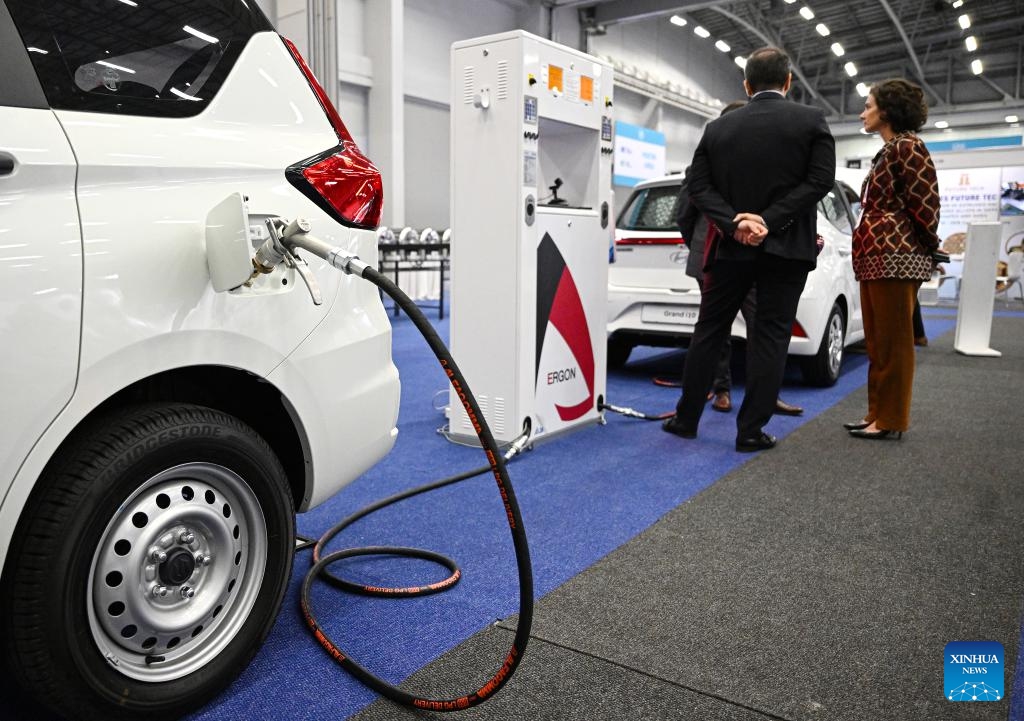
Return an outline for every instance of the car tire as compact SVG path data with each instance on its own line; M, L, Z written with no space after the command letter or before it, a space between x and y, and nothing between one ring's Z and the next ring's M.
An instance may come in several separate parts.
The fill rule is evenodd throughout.
M236 418L211 408L182 404L150 404L117 410L97 419L75 435L42 474L19 523L8 558L0 602L0 620L7 666L34 697L69 719L174 719L200 706L221 690L249 664L274 622L290 578L294 541L293 501L282 466L268 444L256 432Z
M609 369L620 369L624 367L635 345L620 339L610 339L607 345L607 364Z
M824 387L834 386L839 377L845 346L845 334L846 330L845 317L841 308L838 303L834 303L831 309L819 347L818 351L815 355L802 359L802 375L805 382L810 385Z

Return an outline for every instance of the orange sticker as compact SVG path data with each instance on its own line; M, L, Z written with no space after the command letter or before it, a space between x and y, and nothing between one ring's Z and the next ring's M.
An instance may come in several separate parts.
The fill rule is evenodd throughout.
M593 87L594 83L593 78L583 75L580 80L580 97L583 102L593 102Z
M548 89L554 91L563 92L563 70L561 67L553 65L549 65L548 70Z

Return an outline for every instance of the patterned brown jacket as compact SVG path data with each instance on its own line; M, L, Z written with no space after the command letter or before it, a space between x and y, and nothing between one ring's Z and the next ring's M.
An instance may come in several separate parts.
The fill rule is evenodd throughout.
M913 132L899 133L888 141L876 155L862 190L863 212L859 223L853 234L853 269L858 280L899 279L929 280L935 266L930 253L940 245L937 234L940 199L935 167L923 142Z

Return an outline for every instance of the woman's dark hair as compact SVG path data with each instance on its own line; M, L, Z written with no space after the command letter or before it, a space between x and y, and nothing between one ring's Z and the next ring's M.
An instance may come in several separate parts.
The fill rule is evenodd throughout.
M902 79L888 79L875 84L870 90L883 120L888 122L893 131L897 133L921 130L928 118L928 109L922 89L914 84Z
M764 47L753 52L747 59L745 70L745 79L753 93L769 89L781 89L785 84L791 72L790 59L784 51L775 47Z

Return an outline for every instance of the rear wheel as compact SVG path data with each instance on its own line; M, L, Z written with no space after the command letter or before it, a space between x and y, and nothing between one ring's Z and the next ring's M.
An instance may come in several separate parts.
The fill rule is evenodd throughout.
M625 365L634 346L629 342L619 339L609 339L607 346L607 361L609 369L620 369Z
M294 533L292 502L282 467L268 445L249 426L219 411L190 405L152 405L116 411L82 432L40 478L12 545L3 591L2 626L9 666L32 694L68 718L141 719L176 718L209 700L245 668L273 625L290 575Z
M813 356L807 357L802 360L802 374L805 382L811 385L825 387L834 385L838 379L845 348L845 319L841 307L836 302L832 308L829 315L817 354Z

